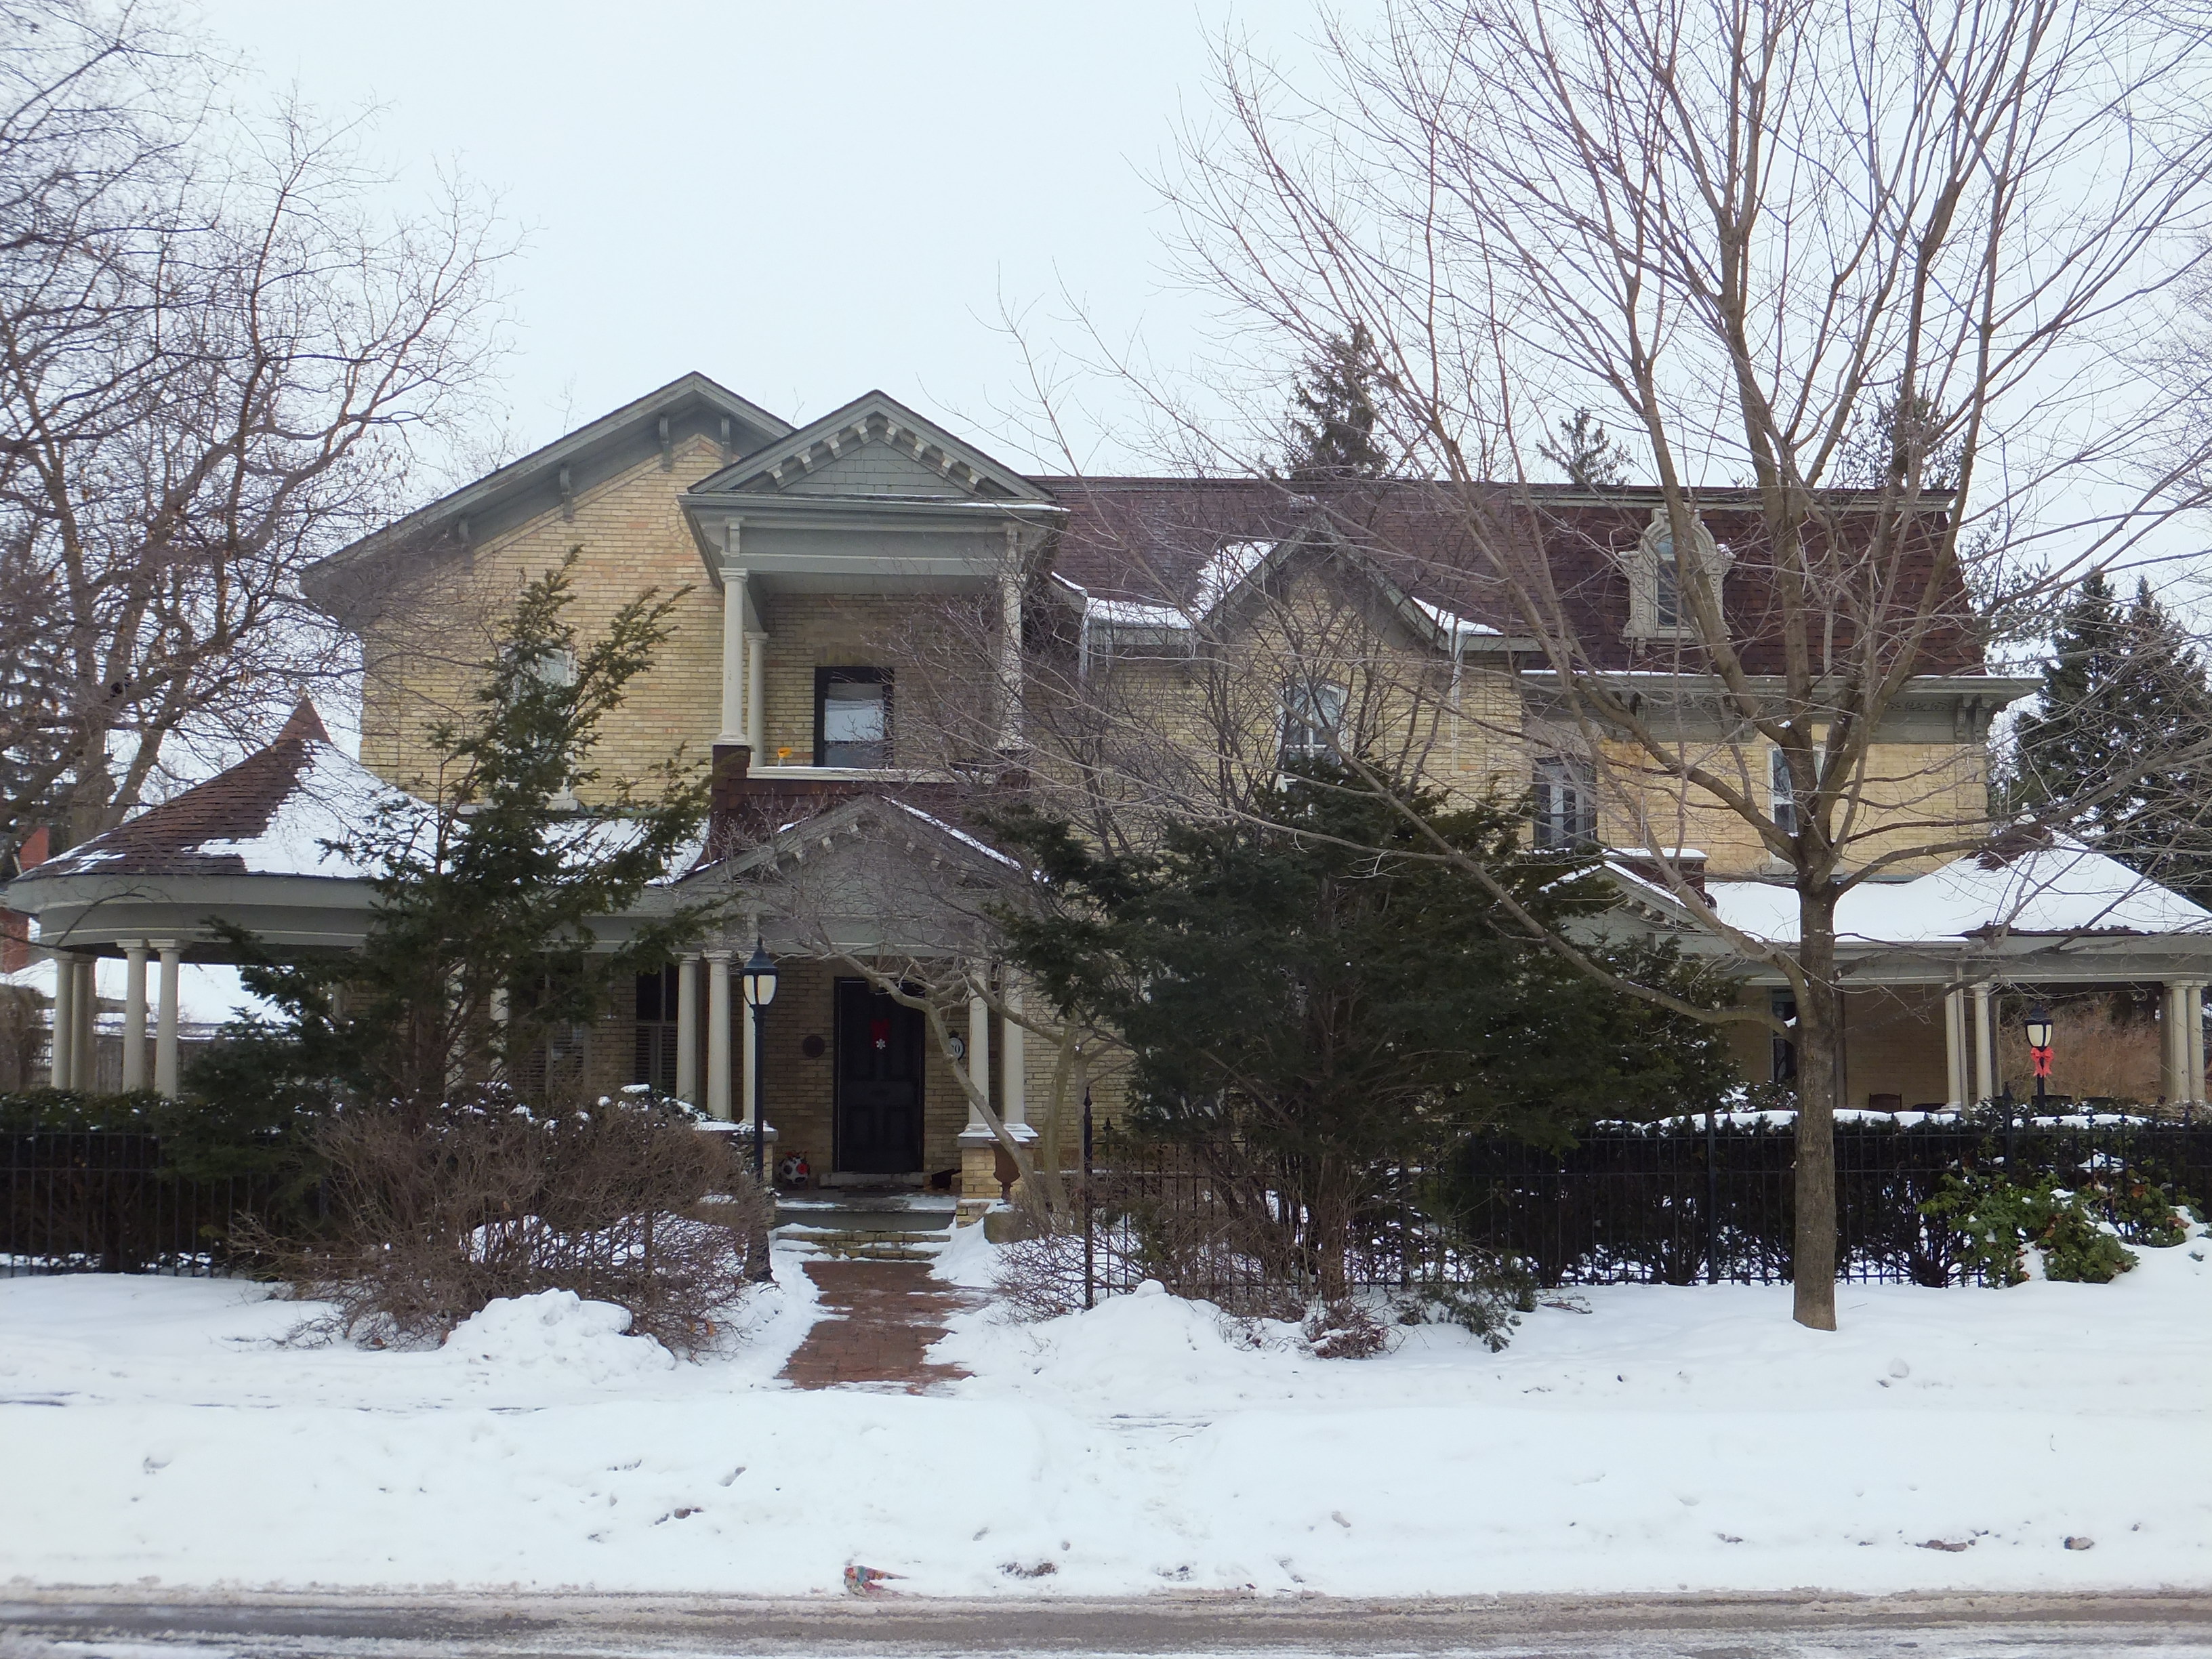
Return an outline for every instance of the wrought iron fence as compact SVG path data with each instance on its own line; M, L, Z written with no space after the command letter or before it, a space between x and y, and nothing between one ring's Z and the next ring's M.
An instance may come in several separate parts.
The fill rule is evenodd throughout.
M1686 1117L1662 1123L1595 1125L1561 1152L1504 1139L1475 1139L1438 1169L1372 1170L1353 1218L1344 1274L1352 1289L1434 1291L1514 1274L1539 1287L1619 1283L1788 1282L1793 1258L1795 1131L1791 1122ZM2212 1198L2212 1122L2118 1117L2027 1121L1987 1116L1840 1121L1836 1125L1838 1276L1850 1281L1955 1285L1973 1278L1956 1231L1922 1212L1950 1176L2001 1168L2018 1181L2141 1178L2201 1202ZM1189 1293L1249 1302L1266 1280L1299 1272L1291 1255L1270 1258L1268 1241L1295 1231L1279 1197L1287 1182L1233 1144L1167 1144L1105 1127L1086 1141L1086 1209L1091 1218L1088 1294L1114 1294L1173 1271Z
M125 1132L35 1130L0 1134L0 1276L82 1272L207 1276L227 1271L231 1263L230 1239L240 1220L267 1202L270 1182L252 1176L191 1180L166 1166L157 1137Z

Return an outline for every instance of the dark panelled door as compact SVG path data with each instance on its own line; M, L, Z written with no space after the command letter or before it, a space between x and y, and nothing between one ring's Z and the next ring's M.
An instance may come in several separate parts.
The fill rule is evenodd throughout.
M836 1163L839 1171L866 1174L908 1174L920 1170L922 1161L922 1016L860 980L838 980L836 985Z

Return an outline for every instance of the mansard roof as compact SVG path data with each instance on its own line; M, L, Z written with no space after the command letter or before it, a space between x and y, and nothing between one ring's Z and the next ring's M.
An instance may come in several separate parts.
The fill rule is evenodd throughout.
M1195 615L1214 602L1209 592L1243 548L1268 548L1297 537L1353 550L1395 589L1443 623L1455 620L1509 641L1528 627L1498 575L1501 561L1544 596L1559 629L1575 639L1595 667L1674 669L1679 649L1669 641L1629 639L1630 579L1623 562L1662 504L1656 489L1477 486L1467 489L1421 478L1294 483L1261 477L1046 477L1036 479L1068 510L1053 557L1053 571L1096 603ZM1736 558L1723 592L1747 669L1759 674L1784 669L1778 612L1758 502L1750 491L1703 491L1698 508L1702 523ZM1962 588L1928 641L1926 672L1976 675L1984 665ZM1847 520L1854 493L1836 492Z
M342 617L377 591L370 571L381 567L388 556L409 550L432 556L456 552L550 510L658 453L672 468L677 449L698 435L718 443L725 462L759 450L793 432L789 422L694 371L602 416L322 559L306 571L301 585L313 604Z

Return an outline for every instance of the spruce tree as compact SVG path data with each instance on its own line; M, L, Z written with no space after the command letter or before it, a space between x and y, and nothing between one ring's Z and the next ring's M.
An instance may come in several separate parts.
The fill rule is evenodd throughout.
M1361 789L1341 767L1317 762L1290 774L1250 822L1171 825L1156 853L1102 854L1066 823L1014 811L994 821L998 840L1025 854L1043 877L1036 907L1002 916L1009 953L1056 1007L1119 1032L1130 1048L1129 1119L1140 1131L1209 1156L1245 1158L1301 1220L1298 1243L1323 1285L1341 1273L1355 1214L1409 1170L1441 1170L1471 1134L1500 1133L1558 1146L1595 1115L1660 1115L1711 1104L1735 1079L1719 1029L1632 1001L1562 963L1483 890L1436 859L1399 804ZM1614 902L1589 854L1524 848L1522 816L1490 802L1451 809L1432 791L1410 789L1404 799L1436 832L1497 872L1528 913L1554 927L1601 913ZM1662 952L1619 965L1693 998L1728 1000L1735 988Z
M622 984L664 962L673 945L705 923L699 907L673 907L650 922L627 922L612 941L602 937L606 920L629 908L696 836L705 810L704 785L675 757L637 783L605 779L592 760L603 723L668 635L675 601L647 593L618 608L602 636L586 643L567 614L574 600L573 551L562 566L528 583L502 627L468 723L441 723L428 734L435 764L430 799L398 798L374 810L337 849L373 872L371 922L360 951L279 964L243 933L234 936L258 959L242 975L248 987L283 1010L283 1019L237 1026L195 1079L210 1096L252 1082L334 1082L344 1095L428 1109L457 1086L532 1085L549 1040L561 1028L595 1022ZM588 813L575 805L579 796L597 797Z
M2006 794L2013 809L2060 817L2072 832L2153 878L2203 901L2212 897L2212 687L2190 638L2143 582L2124 608L2101 571L2083 578L2062 616L2039 692L2039 708L2019 724Z
M1559 441L1539 441L1539 453L1565 471L1570 483L1585 489L1618 487L1626 482L1628 453L1586 409L1577 409L1571 416L1558 422Z
M1364 324L1355 323L1349 337L1331 337L1307 362L1296 390L1284 476L1291 481L1306 483L1382 477L1390 463L1375 437L1379 415L1378 392L1388 388L1389 377Z

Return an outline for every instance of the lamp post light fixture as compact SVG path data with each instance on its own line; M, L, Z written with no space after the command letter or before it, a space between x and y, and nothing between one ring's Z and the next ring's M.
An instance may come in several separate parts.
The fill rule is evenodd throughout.
M2045 1115L2047 1109L2047 1088L2051 1069L2054 1023L2045 1006L2039 1001L2025 1017L2023 1024L2033 1064L2036 1109L2038 1117Z
M757 1187L764 1196L771 1194L765 1174L764 1013L776 994L778 969L757 933L755 951L740 969L743 995L752 1021L753 1054L751 1145L752 1168ZM764 1282L771 1274L764 1250L748 1263L748 1277Z

